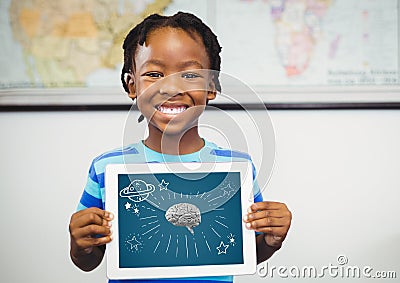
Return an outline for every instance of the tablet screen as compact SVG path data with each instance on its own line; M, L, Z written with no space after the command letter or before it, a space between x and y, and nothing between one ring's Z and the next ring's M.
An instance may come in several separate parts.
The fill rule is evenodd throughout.
M199 164L176 164L172 163L136 164L116 164L107 166L105 175L106 209L114 214L113 227L113 241L107 245L107 276L112 279L156 278L189 277L246 274L254 273L256 268L255 237L254 231L246 230L242 218L253 201L253 186L251 166L248 162L205 164L204 170Z

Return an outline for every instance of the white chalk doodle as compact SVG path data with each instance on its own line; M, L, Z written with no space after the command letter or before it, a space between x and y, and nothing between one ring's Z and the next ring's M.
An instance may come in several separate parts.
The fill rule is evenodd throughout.
M126 201L125 205L124 205L126 210L129 210L131 207L132 206L131 203L127 202Z
M151 193L155 191L155 186L151 184L148 184L142 180L135 180L130 183L128 187L126 187L120 191L119 195L122 197L126 197L135 202L141 202L147 199Z
M160 189L160 191L167 190L168 190L168 188L169 182L167 182L163 179L161 183L158 185Z
M133 251L137 251L139 250L139 246L142 246L142 243L139 241L137 239L135 235L133 235L131 239L126 241L127 245L129 245L129 250Z
M235 246L236 242L235 238L235 234L234 236L231 232L230 235L227 236L228 240L229 240L229 244L232 244L230 245Z
M221 241L219 246L215 248L218 250L218 255L223 254L227 254L227 250L229 246L230 245L225 245L223 241Z

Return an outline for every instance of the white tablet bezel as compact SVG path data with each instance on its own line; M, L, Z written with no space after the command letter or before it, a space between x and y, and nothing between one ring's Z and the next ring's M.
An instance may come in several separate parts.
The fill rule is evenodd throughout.
M241 201L242 215L247 214L247 208L254 202L253 193L253 183L252 166L250 162L221 162L209 164L211 166L201 166L197 163L163 163L121 164L113 164L107 165L105 172L105 192L106 196L105 209L114 214L114 219L112 223L113 239L107 246L106 252L107 264L107 277L110 279L136 279L165 278L196 277L234 275L254 274L256 271L256 250L255 235L254 231L248 230L242 221L242 242L246 243L243 247L243 263L239 264L188 266L156 267L132 268L119 268L119 238L118 215L118 174L166 173L206 173L212 166L212 172L239 172L241 183ZM207 165L205 162L200 164Z

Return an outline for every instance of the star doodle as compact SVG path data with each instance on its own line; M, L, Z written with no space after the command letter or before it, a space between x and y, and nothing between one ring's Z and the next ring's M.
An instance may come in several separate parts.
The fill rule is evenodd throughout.
M160 187L160 191L165 190L169 189L168 188L167 186L169 185L169 182L167 182L163 179L161 183L162 184L157 185Z
M235 237L231 232L229 236L226 237L229 239L229 243L233 246L235 246L236 242L234 237Z
M135 202L135 205L134 203L132 207L131 205L131 212L137 216L139 216L140 212L140 210L137 204Z
M130 244L130 249L132 249L130 250L135 249L135 251L138 251L138 246L143 244L139 242L136 238L136 236L133 236L131 240L129 240L125 241L129 244Z
M127 202L126 202L125 206L126 210L129 210L131 207L131 203Z
M229 246L230 245L225 245L222 240L220 244L218 247L215 248L218 250L218 255L222 254L226 254L227 253L227 249Z
M224 192L223 195L223 196L227 195L229 197L231 194L232 193L235 191L231 186L229 183L226 187L222 188L223 192Z

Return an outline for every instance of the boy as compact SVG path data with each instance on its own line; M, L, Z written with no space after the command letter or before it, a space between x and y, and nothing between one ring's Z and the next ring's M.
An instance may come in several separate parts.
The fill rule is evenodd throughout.
M217 91L221 91L218 72L210 72L206 70L220 70L220 46L215 35L202 21L193 15L181 12L169 17L151 15L130 31L124 42L124 64L121 75L122 83L130 98L137 101L138 108L148 123L148 136L145 140L121 149L105 153L94 160L90 169L88 181L76 213L72 215L70 223L71 247L70 254L73 261L81 270L90 271L99 265L104 255L105 245L112 240L111 224L113 217L110 213L104 210L104 169L107 164L130 162L140 163L149 162L216 162L238 160L251 160L247 154L222 149L200 137L198 130L198 119L209 100L215 99ZM284 203L262 201L262 195L254 179L254 202L243 219L247 228L260 232L256 237L258 263L264 261L280 248L290 226L291 214ZM201 278L202 282L232 282L232 276ZM195 278L185 278L178 281L184 280L194 282ZM148 280L141 282L152 282Z

